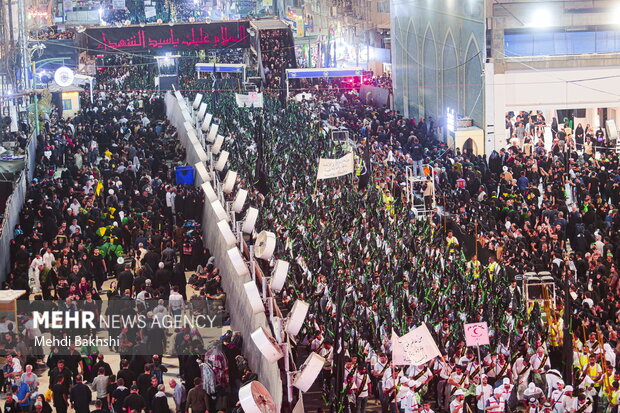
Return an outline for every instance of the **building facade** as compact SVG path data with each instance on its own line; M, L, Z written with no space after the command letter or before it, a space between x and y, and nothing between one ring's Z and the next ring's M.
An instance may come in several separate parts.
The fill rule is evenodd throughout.
M485 48L484 0L391 0L392 46L392 65L394 85L395 108L408 117L418 118L431 116L435 119L444 118L447 108L453 109L459 117L471 117L476 125L482 124L484 97L484 80L482 76L484 62Z
M524 111L543 114L549 128L554 116L561 125L564 118L570 118L574 124L590 124L593 129L602 128L612 139L616 133L614 124L620 123L620 12L620 2L616 0L576 0L532 2L528 0L391 0L392 52L395 108L408 117L423 117L444 118L448 108L454 110L458 118L472 118L474 126L484 129L484 144L486 154L505 145L510 136L509 125L515 114Z
M303 7L305 16L306 33L318 36L321 52L320 66L340 67L347 66L359 66L372 70L377 74L381 73L384 68L383 63L390 63L390 0L306 0Z
M523 111L543 114L548 127L555 117L560 124L568 117L575 127L581 123L584 128L589 124L593 130L601 129L613 140L617 134L616 125L620 124L620 15L620 1L598 0L583 1L567 0L561 2L545 1L536 3L513 1L488 2L486 9L489 23L487 34L489 55L485 70L487 142L495 148L505 145L511 131L506 128L507 122L514 122L513 114ZM545 136L551 139L548 129Z

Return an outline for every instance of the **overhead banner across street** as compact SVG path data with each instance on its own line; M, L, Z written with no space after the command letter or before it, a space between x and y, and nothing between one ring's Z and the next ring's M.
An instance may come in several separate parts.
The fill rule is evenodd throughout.
M134 52L143 51L175 51L204 49L239 48L249 48L249 39L247 34L248 22L244 21L208 23L164 25L117 27L107 27L89 28L82 34L86 41L77 41L92 51L130 51Z

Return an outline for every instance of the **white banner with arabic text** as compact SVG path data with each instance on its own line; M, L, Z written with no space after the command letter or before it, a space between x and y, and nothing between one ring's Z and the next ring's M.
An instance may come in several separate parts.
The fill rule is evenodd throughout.
M247 95L241 94L235 94L236 100L238 107L252 107L263 108L263 93L251 92Z
M392 332L392 360L394 365L421 365L437 357L442 355L425 323L401 337L398 337L395 332Z
M343 157L336 159L327 159L321 158L319 161L317 180L334 178L349 174L354 172L354 159L353 152L350 152Z

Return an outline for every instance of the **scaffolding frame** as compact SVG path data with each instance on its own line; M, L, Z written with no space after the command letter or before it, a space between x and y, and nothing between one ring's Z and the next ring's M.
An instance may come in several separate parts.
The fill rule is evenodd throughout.
M406 166L406 197L411 209L416 216L424 219L429 217L436 206L436 190L433 176L434 170L429 164L423 164L422 169L424 176L420 177L415 175L413 165ZM427 207L424 197L418 187L427 182L430 175L432 184L431 193L432 198L430 208Z

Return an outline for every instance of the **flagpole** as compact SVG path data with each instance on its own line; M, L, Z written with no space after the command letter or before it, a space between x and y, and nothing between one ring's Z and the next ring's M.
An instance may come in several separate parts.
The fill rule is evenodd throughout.
M476 218L475 223L475 252L476 260L479 261L478 256L477 258L478 252L478 221ZM474 264L475 266L475 263Z
M331 388L335 390L335 397L332 397L332 401L329 412L334 413L337 405L340 403L342 395L341 393L343 389L343 366L344 368L343 358L344 352L341 343L343 340L341 339L342 331L341 327L343 296L343 280L339 280L337 283L337 303L336 326L334 334L335 335L334 342L334 354L333 358L332 369L335 369L335 378L336 382L334 387Z
M483 367L480 350L480 346L478 344L477 347L477 351L480 368L479 380L480 384L483 403L483 412L486 412L486 396L484 392L483 381L482 374L483 376L483 370L482 365Z
M444 191L443 198L443 205L444 223L444 233L446 233L447 225L447 219L446 202L446 198L445 193Z

